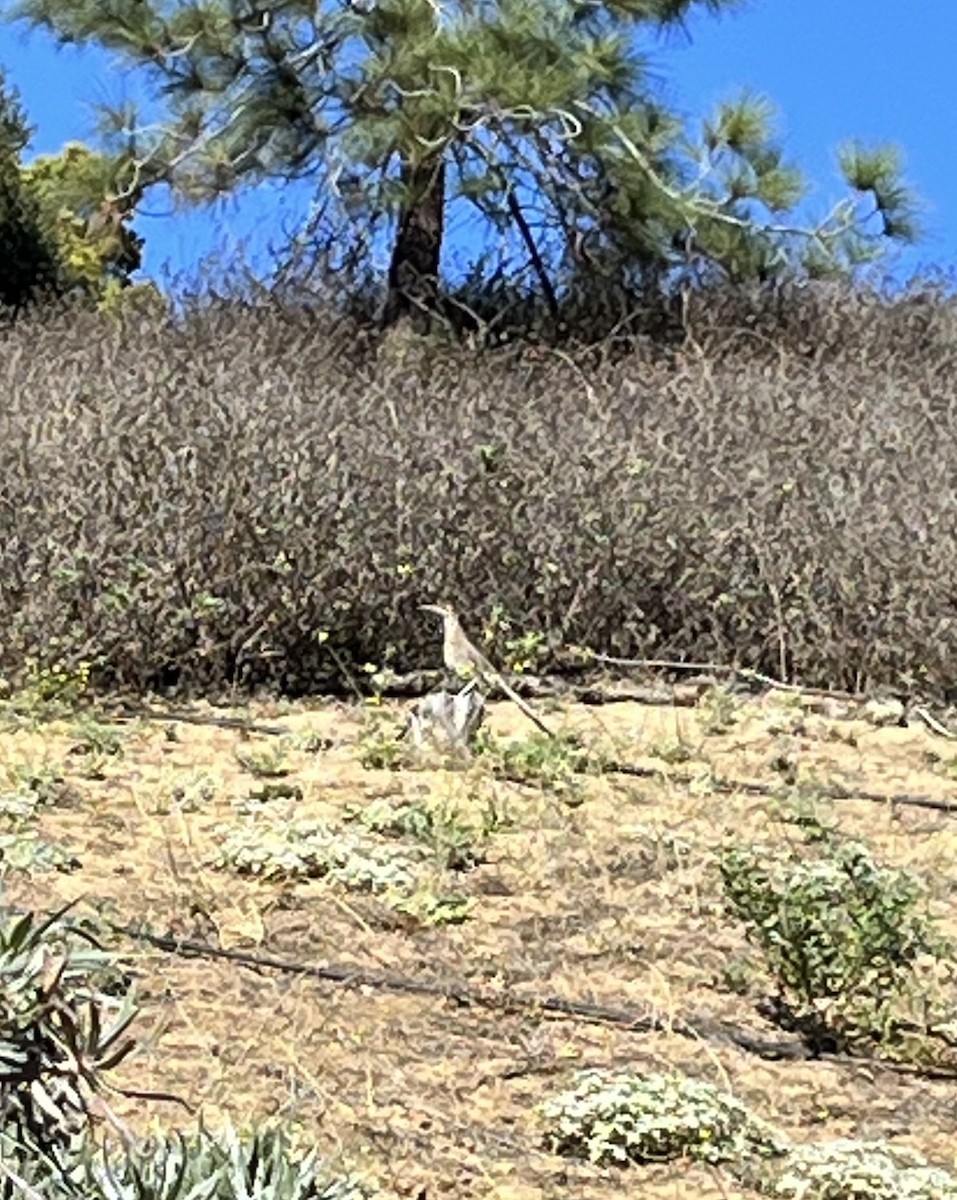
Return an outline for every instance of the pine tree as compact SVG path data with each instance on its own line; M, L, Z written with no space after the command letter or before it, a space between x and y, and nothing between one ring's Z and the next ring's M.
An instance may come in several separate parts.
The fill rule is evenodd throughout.
M0 72L0 305L17 311L42 291L52 289L56 280L56 264L54 251L42 228L39 204L24 183L21 171L20 157L32 134L15 90L8 87L4 76Z
M893 149L849 147L840 159L849 194L813 228L796 228L787 217L805 193L805 182L776 141L771 107L751 94L724 105L693 134L657 100L638 41L686 18L695 7L719 14L735 0L110 0L19 0L15 12L66 42L96 43L143 67L165 109L159 128L126 113L123 126L135 142L137 188L164 181L188 201L202 202L264 179L313 179L317 195L338 200L345 235L349 215L369 229L387 228L392 242L384 320L429 313L436 308L449 202L464 197L497 233L512 273L528 279L554 313L568 279L612 274L634 280L716 272L734 278L766 278L789 272L844 272L879 255L887 241L914 237L913 205Z

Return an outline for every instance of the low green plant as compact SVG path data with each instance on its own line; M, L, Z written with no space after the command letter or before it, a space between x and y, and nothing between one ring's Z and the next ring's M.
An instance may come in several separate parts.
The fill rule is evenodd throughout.
M330 1178L321 1169L315 1151L299 1152L280 1128L261 1128L241 1133L230 1125L213 1135L201 1126L196 1133L102 1142L94 1136L95 1121L103 1115L108 1074L135 1048L128 1030L137 1013L129 988L112 955L105 951L88 926L66 921L66 908L42 920L31 914L0 917L0 1196L48 1200L194 1200L359 1200L369 1193L356 1180Z
M290 743L293 748L305 754L319 754L333 749L335 745L335 740L314 730L308 730L295 735L290 739Z
M436 892L427 888L420 888L407 897L396 899L392 906L397 911L410 917L419 924L432 927L439 927L462 924L468 919L474 909L475 901L458 893Z
M163 1134L119 1144L109 1140L101 1147L86 1137L75 1146L66 1163L67 1172L52 1178L27 1167L20 1179L25 1185L41 1184L43 1200L235 1200L363 1200L371 1193L355 1179L330 1177L322 1167L315 1150L299 1151L279 1127L264 1127L241 1131L228 1124L214 1133L201 1126L196 1132Z
M381 800L351 813L363 826L373 832L392 837L410 838L422 844L435 854L440 866L458 870L470 868L482 862L488 837L502 824L500 814L490 807L483 809L481 821L477 822L463 815L454 805L429 802Z
M36 801L37 807L51 806L61 799L64 789L64 775L61 767L47 761L39 762L24 762L11 765L7 770L8 778L16 791L32 793Z
M561 797L566 804L581 804L584 794L582 775L600 770L600 761L590 752L584 748L576 737L569 735L550 737L537 732L519 740L500 738L486 730L481 730L477 738L476 747L483 760L489 764L494 774L516 782L536 785Z
M742 996L747 995L759 977L760 973L756 964L750 959L744 956L733 956L723 960L720 969L719 980L722 987L729 992Z
M921 956L940 953L942 946L927 915L920 884L910 873L876 864L865 845L841 840L815 827L810 842L792 848L729 847L720 858L721 879L730 909L746 924L748 936L760 949L776 985L782 1008L812 1031L816 1028L845 1044L863 1036L880 1039L890 1035L899 1006L913 988L916 963Z
M379 892L396 889L407 894L415 889L415 854L411 849L390 847L366 835L338 830L312 819L288 820L249 820L237 826L224 826L217 830L219 848L212 864L219 869L227 869L273 881L312 878L328 878L356 890Z
M115 726L98 721L94 718L84 714L75 721L73 728L74 742L70 749L70 754L107 757L118 757L123 755L125 737Z
M579 1074L573 1087L539 1106L545 1125L545 1144L552 1152L582 1158L600 1165L657 1162L680 1157L716 1164L781 1154L785 1145L771 1127L753 1117L740 1101L710 1084L678 1074L615 1074L594 1070Z
M31 763L8 766L6 772L10 787L0 791L0 815L16 827L20 827L36 813L38 809L52 805L61 800L67 790L61 770L47 763L36 765Z
M281 779L287 777L292 771L288 757L288 747L283 739L280 742L266 749L257 750L238 748L234 750L234 758L245 771L260 779Z
M9 823L19 827L29 821L36 813L40 805L38 795L27 788L3 790L0 794L0 817Z
M247 796L248 800L256 804L267 804L287 800L299 802L303 799L303 790L299 785L282 781L266 782L255 788L250 789Z
M918 1153L880 1143L844 1139L793 1147L788 1155L785 1167L765 1190L771 1195L786 1200L957 1200L957 1178L943 1169L930 1166Z
M841 1140L805 1145L795 1144L729 1093L678 1073L648 1075L616 1074L594 1070L580 1073L573 1086L538 1107L545 1127L544 1140L548 1150L603 1165L645 1164L685 1158L720 1167L737 1180L781 1200L957 1200L957 1179L945 1170L928 1165L918 1153L877 1142Z
M386 720L382 714L377 712L368 712L366 716L359 745L359 763L365 769L399 770L407 765L408 755L406 743L400 737L400 727L392 720Z
M680 736L673 738L658 738L648 746L647 750L650 755L661 760L669 765L679 765L693 760L696 756L695 751L688 741Z
M24 660L19 676L13 684L6 680L2 682L6 698L5 705L8 710L19 717L37 721L48 721L71 716L89 700L91 676L94 664L88 661L72 664L56 659L46 662L34 657L29 657Z
M116 976L115 962L87 929L65 924L66 908L42 920L29 913L15 918L6 917L0 927L0 1131L5 1143L4 1160L15 1168L33 1163L62 1164L78 1136L91 1126L97 1099L105 1088L105 1075L127 1056L135 1045L127 1032L137 1012L128 990L118 998L104 991L104 982Z
M155 807L154 811L161 814L169 811L173 805L183 812L192 812L201 811L215 800L219 784L215 779L202 772L193 772L169 789L168 799L161 798Z
M27 874L53 871L70 872L81 867L80 861L64 847L41 837L35 830L22 829L8 832L0 832L0 878L11 872L20 872Z
M703 693L697 703L698 725L705 735L718 735L727 732L737 722L740 705L738 697L726 687L712 686Z

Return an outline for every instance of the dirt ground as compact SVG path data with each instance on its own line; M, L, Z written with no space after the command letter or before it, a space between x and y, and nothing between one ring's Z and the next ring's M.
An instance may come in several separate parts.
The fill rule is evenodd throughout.
M769 1038L783 1035L762 1016L760 985L742 994L728 983L734 966L755 953L723 901L715 854L727 843L782 842L797 836L774 798L711 789L705 772L773 782L785 768L804 780L838 780L848 787L957 800L951 767L957 748L921 724L888 728L808 711L783 694L741 701L719 732L702 710L623 703L552 711L552 724L614 748L618 760L656 768L647 778L590 774L571 790L495 778L479 758L459 768L369 769L359 761L370 736L370 710L336 703L253 705L243 715L287 728L287 737L248 735L234 729L150 720L123 721L106 732L83 717L51 723L9 722L0 735L0 781L44 780L51 797L32 820L40 835L74 855L73 870L4 874L8 902L45 911L70 899L115 921L304 965L355 967L533 1000L553 996L666 1017L661 1030L649 1033L567 1016L473 1006L440 996L330 981L168 953L122 938L113 943L136 979L138 1050L117 1071L119 1087L174 1094L186 1104L113 1098L115 1109L135 1126L190 1127L197 1113L212 1127L220 1119L282 1119L318 1145L333 1173L351 1171L389 1195L511 1198L610 1196L622 1190L648 1197L752 1196L722 1172L686 1163L606 1170L544 1152L538 1106L588 1066L648 1072L678 1069L727 1089L798 1142L856 1136L911 1147L952 1170L957 1142L957 1086L860 1061L770 1062L735 1047L668 1031L668 1020L725 1019ZM254 820L313 818L354 829L356 811L381 801L439 804L449 820L470 824L495 816L481 863L467 870L434 870L429 887L473 902L461 923L431 923L372 895L321 879L267 881L213 865L227 828ZM927 884L943 933L957 934L952 863L957 859L957 815L863 799L816 800L820 817L865 840L880 862L913 868ZM494 704L489 721L496 734L526 734L530 729L510 705ZM296 795L249 802L250 794L279 772ZM372 713L379 725L401 715L398 707Z

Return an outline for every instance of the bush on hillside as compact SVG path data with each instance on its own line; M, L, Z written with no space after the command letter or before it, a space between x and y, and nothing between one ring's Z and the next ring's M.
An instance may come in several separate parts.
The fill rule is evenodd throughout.
M746 925L749 938L759 947L778 990L777 1005L783 1017L804 1030L812 1040L845 1048L861 1042L891 1042L908 1004L923 988L916 966L921 959L945 952L945 945L929 918L919 883L910 873L878 864L864 845L826 835L782 854L779 847L731 846L721 855L720 870L728 906Z
M267 299L197 303L178 321L146 311L116 321L81 312L39 313L1 334L7 381L0 428L0 669L12 683L27 660L66 672L90 662L98 685L213 691L231 686L311 691L341 683L342 666L439 666L437 632L416 609L421 601L452 597L475 634L495 607L519 630L541 632L545 649L576 643L616 654L732 660L809 684L849 688L914 688L945 699L952 695L957 581L957 307L941 293L926 289L888 302L873 293L819 286L696 297L685 312L683 347L638 340L626 354L520 345L491 353L396 336L380 345L363 326L326 308Z

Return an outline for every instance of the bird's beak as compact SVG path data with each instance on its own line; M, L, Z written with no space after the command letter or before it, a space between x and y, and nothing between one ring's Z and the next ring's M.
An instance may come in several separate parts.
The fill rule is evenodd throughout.
M441 606L434 604L423 604L419 606L420 610L432 612L442 616L444 616L444 611Z

